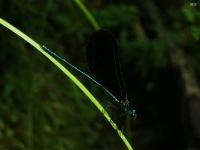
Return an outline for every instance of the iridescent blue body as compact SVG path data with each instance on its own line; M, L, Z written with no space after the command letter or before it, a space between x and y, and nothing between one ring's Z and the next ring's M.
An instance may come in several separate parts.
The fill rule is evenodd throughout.
M136 118L136 112L134 108L133 110L129 104L129 103L127 99L124 104L124 101L121 101L119 100L108 90L96 80L92 77L83 71L81 70L77 67L69 62L65 59L60 56L51 50L46 46L45 45L41 45L42 49L43 49L57 58L62 61L66 64L74 69L86 77L99 86L107 93L111 96L114 101L118 103L122 106L124 112L129 115L135 118Z

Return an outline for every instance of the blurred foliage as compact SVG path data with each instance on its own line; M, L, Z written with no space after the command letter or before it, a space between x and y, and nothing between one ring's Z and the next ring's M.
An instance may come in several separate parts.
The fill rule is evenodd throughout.
M68 80L64 76L61 72L31 47L13 34L1 27L0 30L0 92L0 149L21 149L19 150L27 149L31 150L40 149L60 150L89 149L125 149L123 144L113 130L89 102L85 96ZM93 2L87 1L88 7L95 17L100 26L110 29L116 37L119 43L121 60L123 65L128 87L131 95L138 104L138 109L141 114L139 123L144 119L142 115L145 111L150 115L149 120L157 119L160 110L156 103L161 98L154 93L159 93L162 88L161 84L166 78L160 75L166 74L168 76L169 66L166 51L166 41L169 39L181 46L192 59L199 77L200 75L200 53L199 48L200 28L200 12L186 3L182 3L179 10L174 7L166 8L164 15L168 31L163 40L159 39L155 34L158 28L153 24L148 24L148 31L142 27L143 22L142 15L137 3L128 1L115 3L111 1L105 2L98 0ZM61 55L81 68L87 71L87 64L84 55L87 39L93 30L86 18L73 1L67 0L47 0L43 1L35 0L4 0L0 2L0 11L1 17L5 19L41 43L47 45ZM74 72L97 96L103 99L103 103L106 103L106 96L102 97L102 90L97 87L83 78L78 73ZM134 140L131 129L128 129L129 138ZM142 112L140 105L143 103L148 108ZM129 126L134 125L134 121L127 121ZM122 126L126 126L126 122L121 122ZM170 88L171 84L165 89ZM149 108L149 103L152 103Z

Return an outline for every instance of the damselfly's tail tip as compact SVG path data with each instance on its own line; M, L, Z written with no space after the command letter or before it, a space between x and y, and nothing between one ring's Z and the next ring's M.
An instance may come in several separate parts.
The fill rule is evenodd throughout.
M47 49L47 46L43 44L40 45L40 46L45 49Z

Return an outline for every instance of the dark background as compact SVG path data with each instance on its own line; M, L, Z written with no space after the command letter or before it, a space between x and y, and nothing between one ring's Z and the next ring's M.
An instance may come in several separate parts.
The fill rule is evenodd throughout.
M129 0L96 0L92 1L84 0L85 4L92 13L101 27L109 29L115 36L120 47L119 54L131 103L137 110L138 118L134 119L128 116L124 117L118 112L107 106L110 99L105 92L73 70L72 71L90 90L102 103L109 111L114 119L123 131L133 146L135 150L200 150L200 90L199 86L200 68L200 48L199 44L200 34L200 6L191 6L191 1L172 0L168 1L148 0L149 1L139 0L135 1ZM86 149L122 150L126 148L116 133L82 92L59 70L55 66L36 50L17 36L1 26L0 31L0 149L5 150L67 150ZM43 1L37 0L0 0L0 16L30 36L35 40L46 45L71 62L88 72L87 62L85 56L85 45L88 38L94 30L83 13L72 0L47 0Z

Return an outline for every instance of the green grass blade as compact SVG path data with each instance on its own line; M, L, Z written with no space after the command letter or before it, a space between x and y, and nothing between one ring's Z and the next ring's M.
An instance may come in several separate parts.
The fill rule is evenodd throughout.
M74 0L74 1L83 12L84 13L86 17L90 22L94 28L96 30L100 29L100 26L99 25L93 16L83 3L82 4L81 0Z
M27 42L34 47L46 57L55 65L68 77L77 85L80 89L89 99L98 109L103 115L111 125L121 138L129 150L133 150L132 146L130 144L124 135L121 131L122 130L119 130L117 126L113 121L107 112L103 107L98 101L76 77L61 64L55 59L50 55L42 49L40 45L25 34L15 27L6 21L1 18L0 19L0 24L7 28L16 34Z

